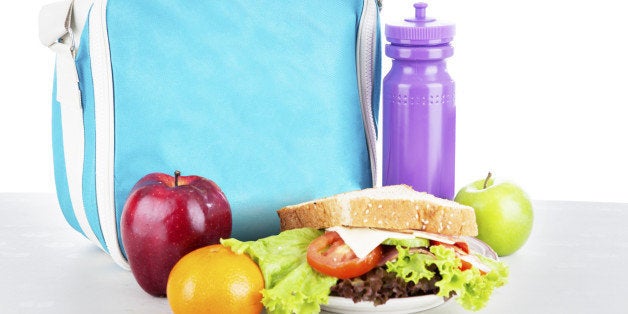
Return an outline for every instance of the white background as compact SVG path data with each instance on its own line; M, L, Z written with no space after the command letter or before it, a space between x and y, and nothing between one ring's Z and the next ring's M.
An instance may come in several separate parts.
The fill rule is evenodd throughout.
M458 131L457 136L457 189L471 181L483 178L489 169L498 177L510 179L518 183L535 199L606 201L628 202L627 184L628 166L626 108L628 104L628 48L625 42L628 20L622 1L558 1L440 0L429 1L428 16L456 22L455 54L448 63L449 69L457 84ZM54 58L51 52L39 44L37 33L37 17L39 8L50 0L0 1L0 31L2 35L2 54L0 58L0 81L2 100L0 107L0 192L54 192L50 135L50 96ZM384 0L382 20L397 20L402 16L412 16L412 0ZM391 66L385 61L384 72Z

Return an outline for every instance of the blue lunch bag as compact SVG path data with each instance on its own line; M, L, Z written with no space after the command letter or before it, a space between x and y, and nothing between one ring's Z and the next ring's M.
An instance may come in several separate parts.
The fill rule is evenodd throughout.
M246 241L280 232L276 210L284 206L341 192L369 187L377 182L376 119L378 113L380 70L378 5L376 0L256 1L91 0L54 2L42 8L40 15L40 40L57 53L52 106L52 132L56 189L61 210L69 224L111 255L119 265L128 268L119 234L121 211L132 186L147 173L181 171L183 175L199 175L216 181L232 204L233 236Z

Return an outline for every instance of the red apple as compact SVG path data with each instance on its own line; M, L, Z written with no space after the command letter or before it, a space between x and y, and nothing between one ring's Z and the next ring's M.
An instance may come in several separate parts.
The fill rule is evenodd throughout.
M230 206L221 189L212 181L199 176L181 176L177 170L174 177L163 173L151 173L139 180L133 188L124 206L121 221L121 238L131 270L138 284L148 293L155 296L165 296L168 276L177 261L186 254L198 248L219 242L220 238L229 238L232 230L232 220Z

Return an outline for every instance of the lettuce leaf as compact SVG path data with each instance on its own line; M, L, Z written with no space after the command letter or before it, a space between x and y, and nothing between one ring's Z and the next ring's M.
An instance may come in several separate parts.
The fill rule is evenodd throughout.
M494 289L507 283L508 269L505 264L483 256L478 254L476 254L480 260L491 268L491 271L485 275L475 276L469 283L465 285L465 292L459 295L458 302L465 308L472 310L478 310L482 308L489 299ZM475 272L479 273L479 271L474 268Z
M488 301L494 289L505 284L508 273L507 265L483 256L477 255L480 260L491 267L492 271L485 275L481 275L480 270L473 268L463 271L459 269L461 263L453 250L442 246L432 246L429 251L434 253L434 257L424 254L411 253L407 248L396 246L399 254L397 259L386 263L387 271L392 272L407 282L412 281L416 283L422 278L430 279L436 274L427 268L434 264L438 269L441 279L435 283L439 289L438 296L449 297L454 293L458 296L457 300L463 308L475 311L484 307Z
M244 242L234 239L221 240L222 244L229 247L236 253L249 255L259 266L265 281L265 287L262 291L263 298L262 302L269 314L316 313L320 312L320 304L327 304L331 286L336 284L337 278L324 275L311 268L307 262L307 248L313 240L324 233L315 229L303 228L285 231L277 235L253 241Z

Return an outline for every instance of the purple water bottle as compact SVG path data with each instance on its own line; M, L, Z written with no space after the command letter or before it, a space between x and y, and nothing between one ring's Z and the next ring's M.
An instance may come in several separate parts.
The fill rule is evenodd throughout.
M426 17L426 3L415 3L415 17L406 19L399 25L385 25L385 34L390 44L386 45L385 54L392 59L392 68L383 80L383 185L408 184L418 191L424 191L443 198L452 199L454 195L455 165L455 123L456 119L454 83L447 71L445 59L453 55L453 48L450 43L454 36L455 28L453 24L439 22L434 19Z

